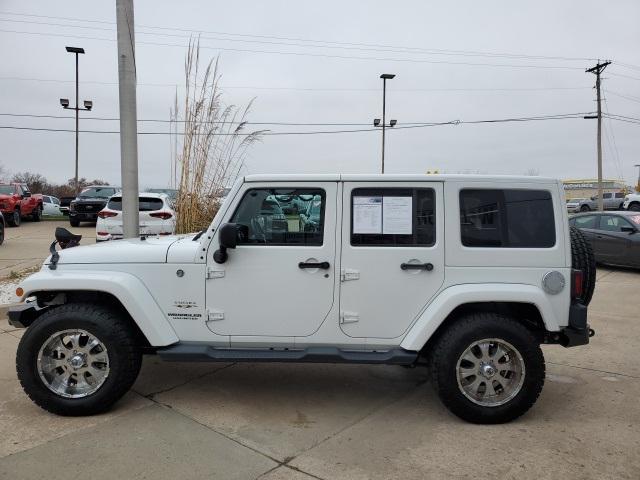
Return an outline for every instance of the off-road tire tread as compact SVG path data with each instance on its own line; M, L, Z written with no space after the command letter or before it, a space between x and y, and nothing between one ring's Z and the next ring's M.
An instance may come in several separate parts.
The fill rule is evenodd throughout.
M40 205L38 205L34 210L32 214L32 221L36 222L40 222L42 218L42 206Z
M536 402L543 388L545 376L545 361L537 339L528 328L513 318L495 312L477 312L458 317L439 335L427 356L430 379L433 387L443 403L452 413L469 422L479 424L499 424L511 421L526 413ZM483 338L502 338L518 349L525 362L525 381L519 393L506 404L495 407L485 407L475 404L465 397L458 387L455 369L459 355L472 343ZM456 347L459 342L467 345L460 351L460 346ZM443 375L448 369L451 375ZM446 368L443 364L448 364Z
M85 303L70 303L55 307L51 307L37 319L25 332L19 344L16 356L16 366L18 377L23 388L32 401L45 410L58 415L69 416L93 415L106 411L128 391L137 378L142 362L141 350L136 343L136 336L130 325L123 320L121 314L104 306ZM43 384L35 368L37 354L43 343L37 339L43 331L47 332L44 336L43 341L56 330L64 330L71 328L80 328L95 334L106 344L109 353L110 367L109 377L97 392L87 397L76 399L67 399L53 393ZM64 325L73 322L74 326ZM103 331L96 333L95 328Z
M582 270L583 274L583 293L579 300L583 305L589 305L594 292L596 280L596 263L595 258L591 244L582 232L578 228L571 226L570 229L571 253L572 257L572 268Z

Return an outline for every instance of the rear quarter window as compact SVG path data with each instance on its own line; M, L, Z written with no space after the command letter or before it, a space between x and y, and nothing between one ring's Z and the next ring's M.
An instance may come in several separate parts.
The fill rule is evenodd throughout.
M462 189L460 195L461 243L467 247L522 248L551 248L556 244L555 225L552 196L547 190L501 189Z

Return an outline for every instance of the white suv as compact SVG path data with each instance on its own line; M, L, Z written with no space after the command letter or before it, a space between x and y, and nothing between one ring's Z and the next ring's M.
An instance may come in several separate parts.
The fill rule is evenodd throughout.
M589 245L578 231L569 227L561 181L532 177L366 175L246 176L233 187L209 228L195 235L127 240L54 251L40 271L23 281L17 292L23 304L9 312L12 325L27 328L17 352L17 371L25 391L41 408L63 415L84 415L105 411L129 389L139 372L142 354L156 354L165 360L241 362L309 362L428 365L433 385L450 410L471 423L500 423L520 416L535 403L546 376L541 344L585 345L593 333L587 323L587 306L593 293L595 266ZM313 221L301 221L302 212L274 215L274 200L313 199L318 208ZM62 231L58 237L63 246L78 240Z

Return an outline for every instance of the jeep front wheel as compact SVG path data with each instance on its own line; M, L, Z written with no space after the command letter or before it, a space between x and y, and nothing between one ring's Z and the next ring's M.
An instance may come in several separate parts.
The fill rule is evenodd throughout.
M74 303L51 308L40 317L26 330L19 344L16 360L18 377L27 395L40 407L55 414L71 416L92 415L105 411L124 395L135 381L141 365L141 353L135 341L135 335L118 313L102 306Z
M522 415L535 403L543 387L545 374L545 362L537 339L527 328L513 319L495 313L475 313L456 319L437 339L429 356L431 378L436 391L443 402L452 413L469 422L483 424L505 423Z

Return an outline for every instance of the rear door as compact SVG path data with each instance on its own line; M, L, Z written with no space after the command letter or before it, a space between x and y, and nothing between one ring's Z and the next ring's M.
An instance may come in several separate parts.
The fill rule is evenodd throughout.
M341 262L340 325L343 332L351 337L394 338L401 336L439 289L444 280L444 257L443 186L441 182L417 182L400 184L391 182L345 182L343 192L342 254Z

